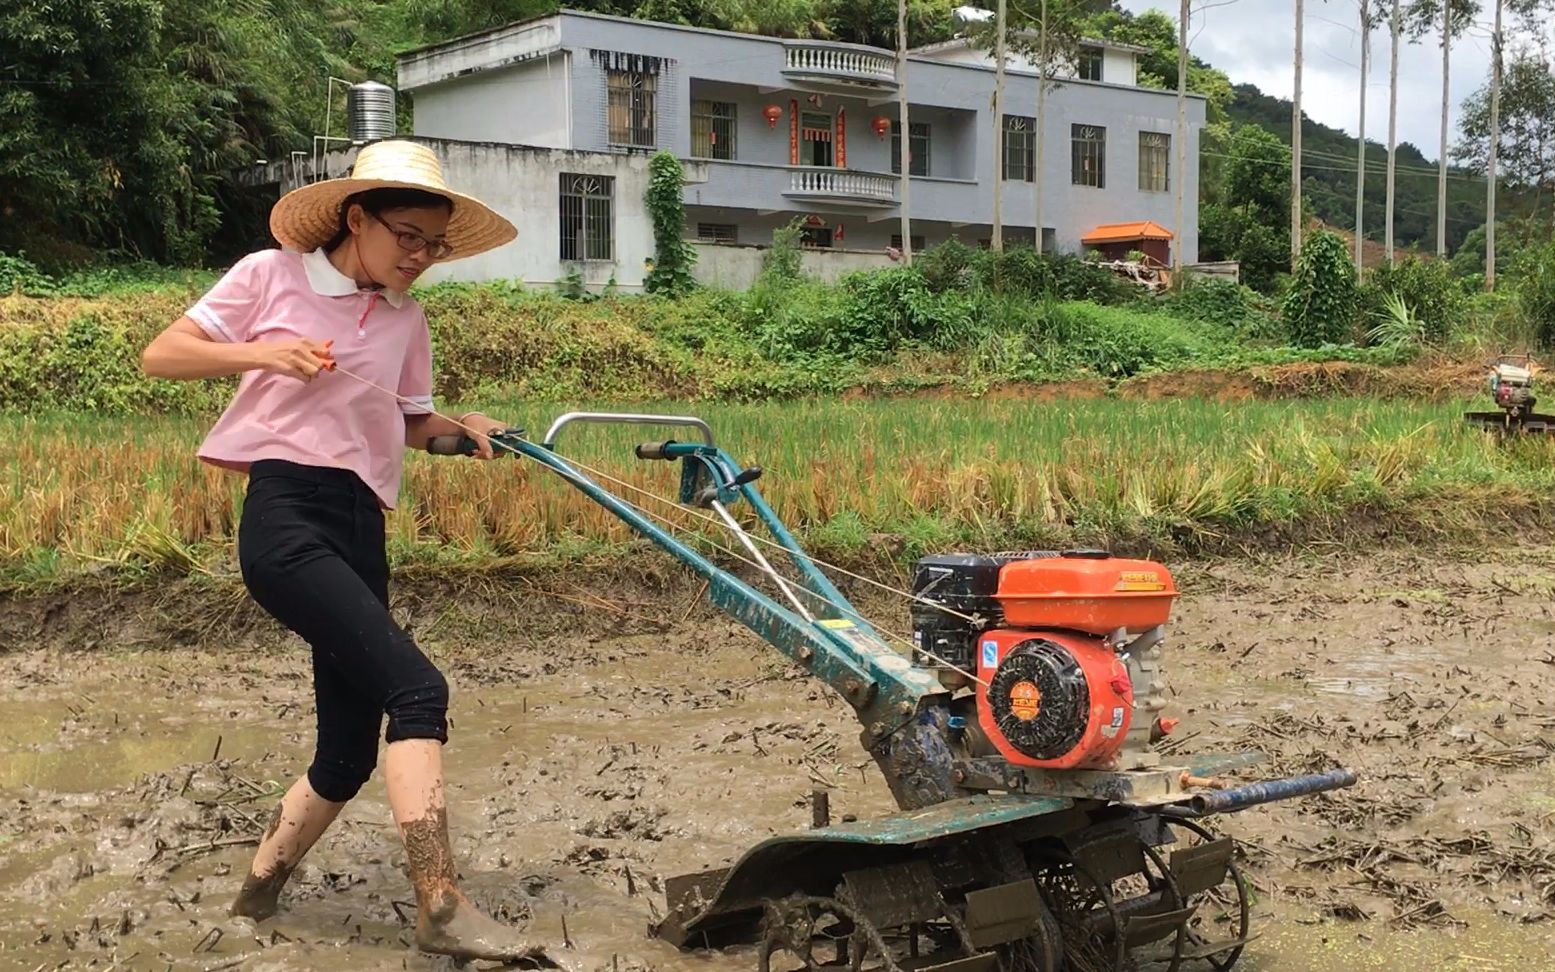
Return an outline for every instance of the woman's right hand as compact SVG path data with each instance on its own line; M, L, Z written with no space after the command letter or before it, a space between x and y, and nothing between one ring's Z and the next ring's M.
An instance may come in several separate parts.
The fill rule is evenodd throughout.
M256 348L261 352L260 369L269 373L291 377L306 382L311 381L319 371L331 368L333 364L332 341L321 344L307 339L259 343Z

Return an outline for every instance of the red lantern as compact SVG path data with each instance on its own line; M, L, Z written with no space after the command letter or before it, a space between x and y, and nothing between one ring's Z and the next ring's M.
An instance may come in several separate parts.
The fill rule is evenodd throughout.
M783 112L781 107L774 104L770 104L763 109L763 115L769 123L769 129L774 129Z
M878 116L872 120L871 126L877 137L883 140L891 129L891 120L884 116Z

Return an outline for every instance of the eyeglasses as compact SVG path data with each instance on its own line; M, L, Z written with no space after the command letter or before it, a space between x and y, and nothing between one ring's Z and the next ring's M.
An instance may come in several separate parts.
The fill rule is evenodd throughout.
M388 229L395 235L398 246L404 251L414 253L425 249L434 260L446 258L453 253L453 247L445 242L429 240L416 232L401 230L393 227L376 214L369 213L372 218Z

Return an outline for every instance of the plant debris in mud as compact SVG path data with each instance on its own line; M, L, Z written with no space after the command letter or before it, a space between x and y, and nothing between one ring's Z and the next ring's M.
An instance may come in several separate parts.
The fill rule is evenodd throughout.
M1175 572L1185 591L1165 656L1183 728L1161 747L1169 754L1257 749L1268 755L1257 776L1351 767L1361 778L1353 789L1227 816L1214 824L1239 840L1262 913L1332 926L1309 934L1336 939L1404 931L1428 937L1491 921L1528 941L1555 940L1555 801L1548 792L1555 724L1545 702L1555 691L1555 638L1555 550L1507 547L1453 559L1396 550L1183 564ZM595 968L677 968L678 959L641 935L660 903L665 877L725 864L771 833L801 830L810 822L809 793L825 785L837 818L887 813L890 798L860 748L848 709L727 622L689 604L699 588L651 577L635 587L617 573L609 594L623 604L659 602L687 622L667 629L562 599L498 602L483 588L429 587L407 591L397 607L455 682L450 771L455 856L473 898L493 912L559 939L561 917ZM279 788L306 764L311 711L302 649L285 636L239 624L214 630L218 653L182 649L143 655L47 651L12 652L0 677L0 725L33 727L0 742L1 811L0 867L19 880L0 892L0 944L39 963L141 954L208 969L252 953L277 970L311 968L308 948L334 948L380 967L401 964L415 917L386 808L370 787L293 878L274 927L237 927L220 918ZM93 746L131 753L142 740L204 740L150 774L118 776ZM9 918L17 887L44 903L41 928ZM892 618L901 605L865 596L858 605L871 617ZM708 972L749 968L734 956L705 958ZM49 772L54 758L77 760L82 776Z

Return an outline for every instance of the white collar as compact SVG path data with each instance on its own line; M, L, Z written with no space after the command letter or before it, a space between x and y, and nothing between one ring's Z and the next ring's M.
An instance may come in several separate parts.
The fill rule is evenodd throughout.
M336 297L353 295L362 290L353 279L341 273L333 264L324 249L320 248L303 254L302 259L307 278L313 291L319 295ZM392 308L400 308L405 295L400 291L385 288L379 291Z

